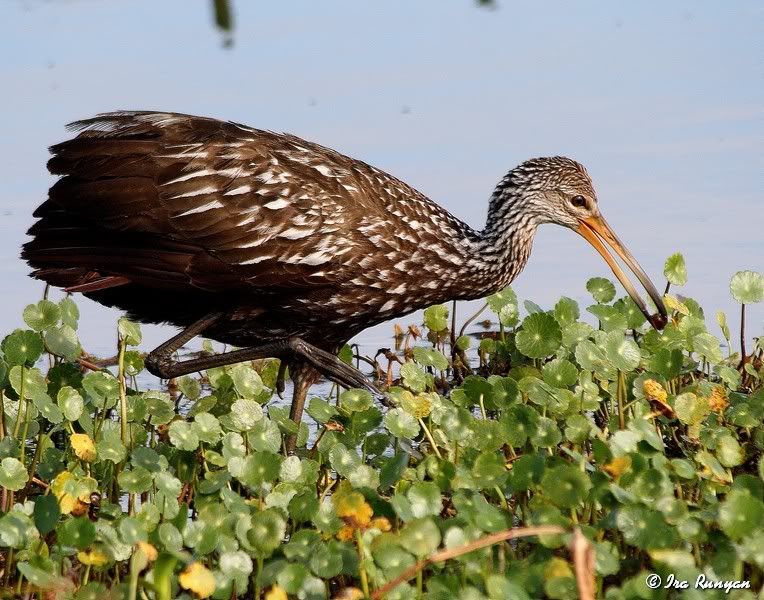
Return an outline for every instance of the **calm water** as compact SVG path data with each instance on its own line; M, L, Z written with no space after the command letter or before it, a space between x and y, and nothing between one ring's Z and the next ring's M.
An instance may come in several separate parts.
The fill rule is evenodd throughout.
M761 3L646 2L620 7L594 3L499 2L495 8L480 8L469 0L369 3L300 1L291 3L234 1L233 47L223 47L226 36L214 27L209 2L11 1L0 3L0 78L2 82L0 152L0 334L20 325L23 306L41 296L42 285L27 278L27 268L17 257L35 206L42 201L52 180L45 170L47 146L65 137L64 123L99 112L125 108L162 109L216 116L278 131L288 131L338 149L400 176L473 226L481 227L492 186L508 169L532 155L566 154L586 164L597 186L603 212L660 288L664 258L679 249L687 258L690 281L683 292L698 299L712 316L715 309L727 309L734 329L739 317L726 287L734 270L764 268L764 240L761 235L764 143L761 44L764 9ZM539 232L529 266L513 285L520 296L548 307L563 293L587 305L586 278L610 273L596 253L570 232L549 225ZM116 313L81 298L82 340L88 351L112 353ZM389 343L390 324L362 334L360 341L367 352ZM750 334L762 334L764 311L761 304L749 312ZM169 336L167 328L146 327L145 350Z

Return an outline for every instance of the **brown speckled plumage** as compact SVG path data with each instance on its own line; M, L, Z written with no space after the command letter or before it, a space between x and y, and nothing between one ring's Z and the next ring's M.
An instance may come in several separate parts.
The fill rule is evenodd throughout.
M119 285L85 293L94 300L127 310L133 319L186 326L213 308L223 309L230 317L208 332L211 337L241 346L296 335L322 347L335 347L370 325L451 298L479 298L511 282L528 259L528 241L536 225L530 213L517 222L510 212L512 205L495 193L486 235L476 231L403 182L371 166L302 139L205 118L159 113L110 113L72 125L82 132L75 138L53 147L48 169L62 178L50 190L50 197L34 214L41 219L29 230L34 239L25 246L24 256L36 270L34 275L62 287L73 288L106 277L120 276ZM522 171L506 177L498 191L520 183ZM578 165L566 159L554 159L576 172Z

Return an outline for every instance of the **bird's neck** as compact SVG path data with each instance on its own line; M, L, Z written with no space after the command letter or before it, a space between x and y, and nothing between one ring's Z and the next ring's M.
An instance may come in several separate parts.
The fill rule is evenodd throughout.
M494 293L510 284L525 266L529 258L536 229L541 222L534 213L531 207L524 206L522 197L499 199L495 193L490 203L486 226L480 234L475 244L475 259L469 266L472 272L471 277L480 282L481 288L474 297L482 297Z

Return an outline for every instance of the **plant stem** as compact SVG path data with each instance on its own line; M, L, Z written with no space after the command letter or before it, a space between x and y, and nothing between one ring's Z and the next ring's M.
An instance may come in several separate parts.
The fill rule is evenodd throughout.
M484 403L484 399L483 394L480 394L479 401L479 405L481 410L482 418L487 421L487 416Z
M368 598L370 594L369 587L368 576L364 565L365 559L365 550L361 532L358 528L356 531L356 539L358 548L359 560L359 573L361 581L362 589L365 598Z
M255 576L255 583L254 581L255 593L254 598L258 600L261 595L261 575L263 567L264 559L262 558L257 558L256 560L257 564Z
M745 337L744 335L745 321L745 304L741 304L741 313L740 336L741 358L740 364L738 368L744 367L746 360Z
M126 341L120 338L118 345L118 377L119 387L121 436L123 445L129 449L129 440L128 417L126 393L126 386L124 364L124 358L126 346Z
M487 307L488 309L488 303L485 303L481 308L464 322L460 330L458 338L465 334L465 332L467 327L478 317L484 312Z
M421 417L418 420L429 442L432 446L435 453L439 459L442 459L442 456L429 430Z
M619 369L618 373L617 386L617 396L619 419L619 429L621 430L625 429L624 396L623 391L624 385L623 378L623 374Z
M4 395L4 391L0 389L0 442L5 436L5 421L4 400L5 396Z
M134 551L130 561L130 571L129 586L127 598L129 600L137 600L138 583L139 575L139 571L136 559L138 552Z
M21 377L19 395L19 404L13 434L14 437L18 438L20 431L21 423L22 405L26 416L26 400L24 396L25 366L20 364L21 373Z

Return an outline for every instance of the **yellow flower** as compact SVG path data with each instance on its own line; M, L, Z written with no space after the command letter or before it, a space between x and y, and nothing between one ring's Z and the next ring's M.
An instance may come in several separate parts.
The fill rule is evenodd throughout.
M387 532L391 530L391 525L388 519L384 517L378 517L371 520L369 527L378 529L383 532Z
M93 440L87 434L75 433L71 435L71 445L77 457L83 461L90 462L94 461L96 457L96 449Z
M63 471L56 476L51 484L51 491L59 502L59 506L62 514L68 514L73 513L77 516L84 514L90 503L90 493L91 489L88 478L78 478L72 473L67 471Z
M660 383L652 379L648 379L643 382L643 393L648 399L652 399L666 405L667 397L667 393Z
M355 528L349 525L344 525L337 534L337 538L341 541L348 541L352 540L354 536Z
M690 314L689 308L685 304L681 302L675 297L669 294L665 294L663 299L665 305L670 311L675 312L687 316Z
M205 566L197 562L193 562L179 575L179 582L182 587L192 592L200 598L207 598L216 590L215 579L212 573Z
M158 553L156 548L152 544L145 542L137 542L137 549L142 552L146 557L149 562L156 560Z
M365 597L361 590L357 588L352 587L348 587L341 590L334 596L334 600L361 600Z
M265 600L288 600L288 596L284 589L278 586L279 585L274 585L265 595Z
M343 493L338 497L333 497L334 501L336 514L351 526L364 528L368 526L371 520L373 514L373 510L365 500L364 496L357 492Z
M557 577L572 577L573 573L569 563L562 558L554 557L548 561L544 569L544 574L545 578L550 579Z
M94 548L86 552L84 551L78 551L77 557L80 563L87 565L98 567L105 565L109 562L108 556L100 548Z
M628 470L631 465L631 459L627 456L619 456L621 457L616 457L610 462L601 468L615 479L619 479L622 474Z
M729 406L729 403L724 388L717 385L713 389L708 401L711 410L720 414Z

